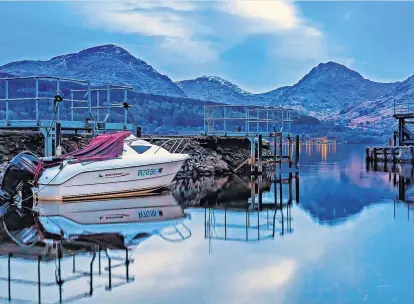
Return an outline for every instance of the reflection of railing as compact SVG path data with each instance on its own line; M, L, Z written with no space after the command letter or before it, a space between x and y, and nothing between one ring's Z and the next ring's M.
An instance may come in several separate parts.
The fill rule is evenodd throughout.
M293 232L292 225L292 215L291 210L293 203L294 192L297 204L299 201L299 173L296 171L295 176L291 173L285 178L280 174L271 179L273 185L268 192L263 191L263 180L261 176L253 183L251 183L251 194L246 204L238 204L231 202L221 202L216 196L216 202L209 202L204 208L205 238L212 240L254 242L274 238L278 229L280 235ZM285 184L288 188L288 194L284 195L283 187ZM229 232L238 234L230 237ZM293 181L295 180L295 192L293 189Z
M6 301L29 302L26 300L14 298L12 283L33 286L37 286L37 295L38 303L42 303L42 288L58 286L59 300L52 303L72 302L79 299L92 296L94 289L102 286L94 286L94 276L101 276L103 273L101 265L101 251L104 251L108 259L108 267L104 269L108 272L108 284L105 289L111 290L114 287L123 285L134 280L134 277L129 277L129 266L131 259L128 255L128 249L125 250L125 258L122 258L122 264L126 269L126 276L112 274L112 269L116 267L111 265L112 260L120 260L121 258L110 256L107 249L102 250L99 246L91 244L74 243L64 244L60 242L56 242L53 248L46 246L46 249L38 247L27 248L23 250L18 246L12 243L3 243L0 247L1 256L0 259L7 259L7 277L0 277L0 282L7 282L7 297L0 297L0 300ZM37 265L37 274L36 279L13 278L12 261L35 262ZM63 298L63 288L64 284L78 280L89 277L89 291ZM55 267L55 276L54 281L50 280L45 281L41 269L41 264L48 264L53 263ZM80 257L89 257L89 271L81 271L76 268L76 260ZM62 262L72 256L72 274L64 276ZM93 267L97 257L99 272L94 272ZM117 279L117 283L113 284L112 279Z

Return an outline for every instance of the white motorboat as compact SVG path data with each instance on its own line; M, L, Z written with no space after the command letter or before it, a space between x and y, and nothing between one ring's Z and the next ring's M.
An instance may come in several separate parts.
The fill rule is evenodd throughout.
M16 156L3 171L0 198L4 200L21 200L30 207L33 200L45 201L72 202L77 201L128 197L146 194L165 188L171 183L189 156L184 154L171 153L162 147L150 143L134 136L129 132L118 132L116 133L99 135L93 139L89 145L82 149L56 157L49 157L39 158L29 152L23 152Z

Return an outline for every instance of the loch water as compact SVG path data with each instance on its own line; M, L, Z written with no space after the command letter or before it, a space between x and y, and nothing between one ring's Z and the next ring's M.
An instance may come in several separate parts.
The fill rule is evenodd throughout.
M91 255L85 254L50 262L13 257L9 263L7 254L0 259L0 301L8 302L8 296L17 303L38 303L40 290L42 303L72 302L79 303L231 303L414 303L412 256L414 252L414 214L411 209L410 194L413 172L412 165L365 164L365 145L315 145L301 147L299 171L283 168L281 174L270 172L259 178L231 176L198 184L194 181L178 184L182 189L174 193L189 216L180 226L144 239L129 252L130 260L127 273L123 258L126 253L113 251L118 258L112 260L111 285L109 290L108 262L104 254L95 257L92 277L90 273ZM0 255L7 251L2 246L8 246L3 239ZM60 274L63 281L60 290L57 282ZM37 285L39 272L42 285ZM8 280L9 269L13 280ZM58 272L58 261L62 265Z

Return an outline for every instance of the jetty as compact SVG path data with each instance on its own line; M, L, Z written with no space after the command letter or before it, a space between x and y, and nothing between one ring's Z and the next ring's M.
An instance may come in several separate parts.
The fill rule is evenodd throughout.
M414 99L403 99L401 100L394 100L393 105L393 116L398 122L398 130L394 132L393 142L386 146L380 146L368 147L366 150L366 160L369 162L382 162L405 163L414 163L414 129L410 126L414 125Z
M53 156L60 143L63 133L70 134L88 133L92 135L122 130L137 132L135 125L128 122L128 108L132 107L128 102L128 92L133 90L133 87L111 84L104 87L94 87L89 80L70 79L53 76L29 76L27 77L12 77L0 78L0 104L5 110L0 120L0 130L9 130L36 131L42 134L44 139L44 156ZM30 108L30 113L22 113L21 102ZM116 109L123 112L117 113Z

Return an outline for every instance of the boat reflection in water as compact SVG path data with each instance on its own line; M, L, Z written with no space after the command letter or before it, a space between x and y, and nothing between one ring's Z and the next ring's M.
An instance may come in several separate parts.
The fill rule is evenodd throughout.
M254 242L269 239L273 239L276 234L282 235L292 233L292 222L291 209L294 202L299 203L299 172L284 175L260 176L257 178L251 177L245 184L245 188L250 188L250 192L244 191L236 192L232 190L232 186L227 185L224 192L218 191L207 196L201 201L200 207L204 208L205 239L214 240ZM241 190L241 181L240 179L237 184L237 188Z
M74 202L62 204L61 202L36 202L33 211L10 207L3 217L3 226L1 231L0 258L5 264L1 269L7 269L6 273L1 272L0 283L4 282L7 286L7 296L1 295L0 300L8 301L13 300L28 302L45 302L45 297L50 297L51 292L43 292L44 288L58 288L58 298L50 302L71 302L83 297L92 296L94 289L104 287L108 290L135 280L129 273L129 265L133 263L132 254L139 244L153 236L158 236L167 241L174 242L182 241L191 237L191 232L183 222L190 217L169 192L162 194L118 200L85 201L80 203ZM37 263L37 276L17 270L12 268L22 268L21 261L28 262ZM28 285L37 286L37 299L23 291ZM43 274L43 268L54 268L55 276L47 277ZM62 287L74 283L76 288L64 290L71 295L64 298ZM113 273L114 268L125 268L124 274ZM65 260L71 267L71 271L64 271ZM108 262L106 268L102 265L105 260ZM26 295L27 299L16 299ZM79 269L87 267L87 271ZM90 286L85 285L88 280ZM94 284L94 280L100 282ZM81 283L76 285L77 280Z

